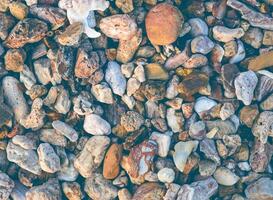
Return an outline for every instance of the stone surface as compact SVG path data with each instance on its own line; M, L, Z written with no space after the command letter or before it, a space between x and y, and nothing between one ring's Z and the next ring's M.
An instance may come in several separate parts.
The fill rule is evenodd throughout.
M30 43L34 43L39 41L43 38L45 37L46 33L48 30L47 24L44 22L40 20L33 18L27 18L17 23L17 25L13 28L11 32L5 41L5 45L10 48L19 48L24 46L25 44Z
M215 40L222 42L228 42L232 40L241 38L244 34L244 30L241 28L230 29L226 27L222 26L214 26L212 32L213 30L213 36Z
M157 175L158 175L159 182L160 181L164 183L172 183L174 181L175 177L175 173L173 169L169 168L164 168L160 170Z
M110 139L108 137L104 136L93 136L88 140L84 146L84 147L77 157L74 162L75 167L83 177L90 177L95 169L97 169L101 164L103 160L106 150L108 147L110 143Z
M192 53L196 53L207 54L214 48L214 43L208 38L210 37L204 36L198 36L194 38L191 42L191 49Z
M167 132L163 134L157 132L153 132L150 137L150 139L156 141L158 145L158 155L161 157L166 157L168 154L170 148L171 140L172 133L171 132Z
M111 182L111 181L104 179L102 175L98 173L94 173L92 176L86 179L84 187L84 191L86 192L89 197L95 200L109 200L117 198L118 192L117 188L112 185Z
M157 5L150 10L147 15L145 21L146 29L148 37L151 42L152 43L158 45L167 45L173 43L177 38L179 34L184 20L182 15L180 11L175 7L171 5L166 3L162 3Z
M0 174L0 198L3 200L8 200L10 195L12 191L15 186L15 184L13 180L6 174L2 172Z
M239 177L228 169L229 168L222 167L218 167L220 168L217 168L214 174L214 177L217 182L222 185L227 186L231 186L238 182L239 181Z
M242 122L247 126L250 128L251 128L254 122L254 121L258 115L259 113L258 106L256 105L250 105L248 106L244 106L240 111L240 118L241 122Z
M126 130L126 131L130 132L138 130L144 123L144 119L143 116L138 113L134 111L128 111L127 113L122 115L121 118L121 124Z
M168 80L169 76L167 72L165 70L160 64L155 63L151 63L145 66L145 68L146 74L148 79L153 80Z
M104 159L103 168L103 174L104 178L109 179L113 179L117 177L120 171L120 163L122 156L122 146L115 143L110 146L110 147L107 151Z
M83 195L81 191L80 185L76 182L65 182L63 183L62 184L62 188L64 193L68 200L81 200L83 197Z
M93 95L94 95L97 100L103 103L110 104L112 104L114 100L113 97L112 91L111 90L107 84L108 83L103 82L102 83L95 85L92 86L91 91Z
M123 13L129 13L134 10L134 8L133 1L131 0L116 0L115 3L118 8L121 9Z
M61 33L58 37L58 42L63 45L72 46L78 44L79 41L82 33L83 33L83 26L79 21L68 26L63 33Z
M52 126L56 131L62 135L63 135L67 138L72 142L76 142L78 139L78 134L76 130L74 128L63 122L58 120L52 122Z
M268 200L273 198L273 194L271 189L273 182L270 178L260 178L260 179L254 182L247 187L245 191L246 197L251 200L259 199L264 200Z
M14 2L10 4L9 5L9 9L12 15L18 19L19 20L23 20L28 14L28 8L25 4L18 2Z
M5 69L8 70L15 72L19 72L23 71L24 67L24 62L26 58L26 54L24 50L20 48L18 49L9 49L5 55L4 59L5 61Z
M269 52L264 53L250 60L248 65L248 69L254 71L262 70L263 69L269 67L273 65L272 59L271 58L273 54L273 51L269 51Z
M165 189L162 185L155 183L146 183L144 184L143 184L139 187L138 188L134 195L133 194L132 200L144 199L148 199L153 200L162 199L165 193Z

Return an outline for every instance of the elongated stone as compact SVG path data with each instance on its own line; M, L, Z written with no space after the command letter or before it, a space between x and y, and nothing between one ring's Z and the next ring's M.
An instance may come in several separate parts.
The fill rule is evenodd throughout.
M256 71L264 69L273 65L273 61L272 59L273 55L273 51L269 51L269 52L264 53L250 60L248 65L248 69L254 71Z

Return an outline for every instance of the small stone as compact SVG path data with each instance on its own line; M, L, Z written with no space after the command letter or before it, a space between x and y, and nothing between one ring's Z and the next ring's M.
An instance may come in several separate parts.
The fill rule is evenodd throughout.
M141 65L139 65L135 68L133 76L135 78L140 82L141 82L141 83L146 81L145 75L145 71L143 66Z
M221 108L220 113L220 117L222 120L226 120L227 119L235 113L235 109L232 103L228 103L228 101L226 104L225 102Z
M9 10L11 14L19 20L23 20L28 14L28 7L24 4L20 2L14 2L10 4L9 5Z
M121 71L120 66L117 62L111 61L109 62L108 63L107 68L105 72L105 79L108 84L109 84L112 89L113 93L118 94L116 95L122 96L124 93L126 89L126 80Z
M152 140L146 140L144 141L138 145L132 148L131 148L129 156L123 156L121 163L121 165L126 171L128 175L129 175L132 182L135 183L139 184L144 182L145 174L146 174L150 171L153 161L154 157L156 154L158 150L158 146L156 142Z
M273 112L269 111L265 111L261 113L260 113L257 119L253 125L252 130L253 135L256 137L258 137L261 142L265 144L267 142L268 136L269 136L273 137Z
M110 147L107 151L104 159L103 168L103 177L107 179L113 179L117 177L120 171L120 167L119 166L122 156L122 146L115 143L110 146Z
M168 80L169 76L167 72L165 70L160 64L155 63L151 63L145 66L145 68L146 74L148 79L153 80Z
M133 196L132 200L147 199L151 200L155 200L162 199L165 193L165 188L161 185L157 183L144 183L139 187Z
M217 102L211 99L204 96L197 98L195 103L194 106L194 110L201 118L204 114L205 113L210 110L217 105Z
M233 40L230 41L224 44L224 52L225 50L224 56L230 58L228 57L232 57L236 55L236 53L238 50L237 42Z
M171 57L169 57L165 63L164 67L168 70L170 70L175 69L181 65L183 65L190 57L188 56L190 56L189 52L190 54L189 42L188 45L186 47L182 52L175 55Z
M20 87L19 81L15 78L10 76L5 76L7 77L3 78L2 83L4 97L7 103L12 109L15 116L15 119L19 122L26 117L29 111L29 109L23 94L23 92Z
M34 74L27 65L24 65L23 71L21 72L20 73L20 80L28 90L32 90L31 89L36 83L37 82Z
M173 183L172 183L167 186L167 190L165 195L163 199L164 200L169 200L176 199L178 191L179 191L180 187L180 185Z
M114 15L107 17L106 17L101 20L99 25L101 30L106 36L114 39L127 40L128 40L134 36L137 32L137 25L136 23L129 15L125 14L116 14L118 15Z
M205 139L200 142L200 151L204 153L206 158L207 158L213 161L218 165L220 165L221 161L216 148L215 143L213 140L209 139Z
M208 35L208 27L205 21L204 21L200 18L192 18L187 22L189 23L191 27L191 32L190 30L191 35L193 35L195 37L201 35Z
M113 104L114 101L111 89L109 87L107 84L108 83L103 82L102 83L95 85L93 85L91 91L92 93L98 101L104 103L109 104Z
M63 182L62 185L62 189L64 193L68 200L80 200L84 197L83 196L80 185L76 182Z
M142 46L144 47L139 47L139 48L136 53L136 57L141 57L148 58L153 56L156 52L155 48L151 46Z
M48 180L48 181L41 185L35 186L28 190L28 191L26 194L26 200L47 200L52 199L57 200L61 200L61 189L58 180L52 178Z
M110 139L108 137L104 136L92 136L86 143L84 147L77 157L74 161L74 166L79 172L82 176L86 178L91 176L94 170L98 168L102 162L106 151L110 143Z
M42 169L43 170L49 173L54 173L60 170L61 166L60 165L60 159L56 153L55 152L53 148L50 144L46 143L41 143L38 148L37 150L39 158L39 162Z
M170 109L167 109L166 117L168 125L172 130L175 133L182 131L183 126L184 122L183 114L180 112L176 112L176 110L172 108L168 108Z
M201 160L199 163L199 171L200 175L205 177L212 176L215 171L217 167L217 164L216 163L209 160Z
M131 63L126 63L121 65L121 71L123 75L127 78L130 78L131 77L133 73L135 68L134 63L130 62Z
M251 58L248 64L248 69L254 71L262 70L263 69L269 67L273 65L272 58L271 60L273 53L273 51L269 51L269 52L264 53L252 59Z
M177 198L179 200L194 200L209 199L216 193L218 189L218 185L216 181L212 177L208 177L208 178L203 180L194 182L189 185L188 184L182 185L178 193Z
M0 12L6 12L8 8L10 2L8 1L10 0L4 0L0 2Z
M253 200L257 199L262 200L268 200L273 198L273 193L271 189L273 186L273 182L270 178L264 177L265 178L260 178L260 179L247 186L247 187L245 190L245 194L248 199Z
M189 134L193 139L201 140L205 137L206 133L206 129L205 124L203 121L199 121L197 122L196 122L190 125Z
M203 66L207 65L208 61L207 57L201 54L193 54L183 65L185 68L190 69L198 68ZM204 48L204 46L201 47Z
M253 27L250 27L245 33L245 34L242 38L242 40L246 43L250 45L254 48L257 49L261 47L263 38L264 37L262 32L261 29Z
M273 110L273 94L272 94L266 98L260 105L260 107L264 110Z
M129 39L125 40L121 40L119 41L119 45L117 49L117 51L116 60L122 63L127 63L132 60L142 40L142 31L143 30L139 29L136 34Z
M261 101L262 100L267 96L273 91L273 79L268 76L264 75L266 76L261 76L259 80L258 84L255 90L255 96L257 100L257 101Z
M152 44L159 45L167 45L172 43L176 40L180 33L181 28L183 24L184 20L183 16L179 10L179 9L167 3L162 3L153 7L148 13L145 20L146 29L148 37Z
M264 33L262 43L264 45L269 45L267 46L272 45L273 45L273 31L271 31L265 30Z
M5 45L10 48L19 48L24 46L25 44L30 43L34 43L39 41L45 37L48 30L47 24L44 22L40 20L33 18L26 18L26 19L19 21L15 27L12 30L8 37L5 41Z
M212 30L213 32L213 36L215 40L222 42L228 42L232 40L241 38L244 34L244 30L242 28L238 28L232 29L222 26L214 26Z
M60 134L61 133L57 133L54 129L42 129L40 130L40 134L39 136L41 141L54 145L55 145L63 147L67 146L67 140L65 136Z
M254 122L254 121L258 115L259 113L258 106L256 105L251 105L247 106L244 106L240 111L240 118L241 122L247 126L247 127L251 128Z
M83 25L79 22L75 22L67 27L64 32L60 34L57 38L58 42L63 45L72 46L78 44L78 43L83 32Z
M126 130L126 131L130 132L138 130L144 124L144 120L143 116L138 113L134 111L128 111L127 113L122 115L121 118L121 124Z
M11 16L5 13L0 12L0 22L1 20L0 29L0 36L1 40L5 40L7 38L11 28L16 24L16 23L15 19ZM5 0L0 2L0 10L1 8L1 3L9 0ZM7 2L7 8L9 3L10 2Z
M68 182L74 181L78 178L79 174L77 170L76 170L74 166L74 162L75 158L76 158L74 154L68 154L66 157L64 162L61 167L61 170L57 172L58 179L64 181L70 181Z
M180 142L175 145L174 149L175 151L173 155L173 159L176 166L179 170L179 171L183 172L187 162L187 160L190 154L197 149L199 142L197 141L188 141L186 142Z
M46 5L32 5L30 8L30 13L35 16L36 16L42 20L43 20L51 24L52 29L55 30L62 26L65 22L66 18L66 12L62 9L57 7L53 7Z
M208 131L211 131L214 127L218 128L218 131L216 135L215 134L215 138L219 139L223 138L224 135L228 135L235 134L237 131L238 127L236 127L234 123L230 119L228 120L224 120L226 121L221 120L207 121L205 122L207 127Z
M160 181L164 183L172 183L174 181L175 177L175 173L173 169L169 168L164 168L160 170L157 175L158 175L159 182Z
M78 134L76 130L75 132L75 129L67 124L61 121L57 120L52 122L52 127L59 133L63 135L67 138L72 142L76 142L78 139Z
M239 181L240 178L235 174L232 172L227 168L223 167L218 167L220 168L217 168L214 174L214 177L217 182L222 185L227 186L231 186L235 184Z
M33 5L38 3L38 0L25 0L26 4L29 6Z
M243 42L241 40L237 40L237 44L238 48L236 54L232 57L231 58L229 61L230 64L233 64L238 63L244 59L246 55L246 54Z
M118 199L121 200L131 200L132 198L132 196L128 190L129 189L123 188L119 190L118 193Z
M133 1L131 0L116 0L115 3L118 8L121 9L123 13L129 13L134 10L134 8Z
M86 132L91 134L94 135L109 135L111 132L111 127L109 123L98 115L94 114L88 114L90 115L86 115L85 118L83 127Z
M24 67L24 62L26 58L26 54L24 50L20 48L21 49L9 49L5 55L4 59L5 61L5 69L8 70L15 72L19 72L23 71Z
M250 105L252 101L254 95L254 91L258 82L258 79L256 75L253 71L246 71L248 72L243 72L239 74L240 75L236 77L234 82L236 95L239 100L244 101L242 102L246 105Z
M196 53L207 54L212 51L213 47L214 49L214 44L209 38L209 37L201 35L202 36L198 36L194 38L191 42L191 49L192 53Z
M34 174L40 175L42 171L38 162L39 162L37 153L33 150L29 149L30 150L27 150L20 146L13 143L14 142L9 142L6 149L7 153L7 156L8 160L15 163L22 168Z
M199 90L207 86L208 82L208 76L204 73L194 73L194 72L184 78L182 82L179 84L177 88L178 92L185 96L190 96L194 94L199 92Z
M241 170L246 171L251 171L251 166L247 163L249 162L241 162L237 164L239 165L238 166Z
M132 96L140 87L141 83L135 78L130 78L127 83L127 94L128 96Z
M112 185L111 181L104 179L102 175L98 173L94 173L93 175L85 180L85 183L84 190L91 199L98 200L109 200L117 198L118 192L117 188Z
M11 193L15 186L15 183L14 182L7 174L0 172L0 184L1 182L0 186L1 190L0 188L0 196L2 200L8 200Z
M71 102L69 94L67 90L62 87L59 87L61 88L57 88L59 89L57 98L55 102L54 108L60 113L63 114L67 114L69 111L71 106Z
M40 83L43 83L41 84L46 85L52 81L51 68L51 64L50 59L46 58L42 58L37 60L33 63L34 67L35 73Z
M169 132L162 134L157 132L153 132L150 137L150 139L156 141L158 145L158 155L161 157L166 157L168 154L171 142L171 134L173 134Z

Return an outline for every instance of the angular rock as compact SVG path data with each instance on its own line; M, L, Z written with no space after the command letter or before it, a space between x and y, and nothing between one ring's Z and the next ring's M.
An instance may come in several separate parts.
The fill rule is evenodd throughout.
M138 113L134 111L128 111L127 113L122 115L121 118L121 124L126 130L126 131L130 132L138 130L144 124L144 120L143 116Z
M123 13L129 13L134 10L134 8L133 1L131 0L116 0L115 3L118 8L121 9Z
M252 105L248 106L244 106L240 111L240 117L241 123L242 121L247 127L251 128L254 122L254 121L258 115L259 113L258 106L256 105Z
M10 195L12 191L15 186L15 183L14 182L7 174L0 172L0 196L1 200L8 200Z
M9 35L5 41L5 45L10 48L19 48L24 46L25 44L30 43L34 43L39 41L45 37L48 30L47 24L44 22L40 20L33 18L27 18L23 20L18 22L16 26L14 27Z
M169 76L167 72L165 70L160 64L155 63L151 63L145 66L145 67L147 78L151 80L168 80Z
M245 34L242 38L242 40L246 43L250 45L256 49L260 48L262 44L263 37L264 37L262 32L261 29L253 27L250 27L245 33Z
M250 105L252 101L254 95L254 91L258 82L258 79L256 75L253 71L246 71L248 72L243 72L239 74L240 75L236 77L234 82L235 88L235 92L238 99L242 101L246 105Z
M103 82L102 83L95 85L92 86L91 91L91 92L99 102L105 103L108 104L113 104L114 101L111 89L109 87L107 84L108 83Z
M260 105L260 107L264 110L273 110L273 94L272 94L266 98Z
M254 71L256 71L264 69L273 65L272 59L271 58L273 54L273 51L268 51L270 52L266 52L250 60L248 64L248 69Z
M181 112L176 112L176 110L172 108L168 108L166 113L166 117L167 121L169 127L171 128L172 132L176 133L182 131L183 129L184 120L183 115Z
M258 84L255 90L255 96L257 100L257 101L261 101L262 100L267 96L273 91L273 78L270 77L265 75L266 76L261 76L259 80Z
M196 122L190 125L189 134L191 137L191 138L199 140L201 140L205 137L206 133L206 126L204 122L203 121L199 121L197 122Z
M200 142L200 151L204 153L206 158L207 158L213 161L218 165L220 165L221 161L216 148L215 143L213 140L209 139L205 139Z
M5 55L4 59L5 61L5 69L11 71L15 72L19 72L23 71L24 67L24 62L26 58L26 54L24 50L20 48L18 49L9 49Z
M58 41L60 44L70 46L77 45L80 39L83 32L84 31L83 26L79 21L68 26L63 33L62 33L57 37Z
M84 147L77 157L74 162L74 166L79 172L82 176L86 178L91 176L94 170L98 168L102 162L104 157L104 155L110 143L110 139L108 137L104 136L92 136L86 143Z
M264 177L265 178L260 178L260 179L256 181L251 184L245 189L245 193L246 197L250 200L257 200L255 199L264 200L269 200L273 198L273 194L271 189L273 186L273 182L270 178Z
M112 185L111 181L104 179L102 175L98 173L94 173L93 175L85 180L85 183L84 190L91 199L98 200L111 200L116 198L118 194L118 192L117 188Z
M157 183L145 183L138 187L138 188L134 195L133 194L132 200L145 199L153 200L162 199L165 193L165 188L161 185Z
M158 155L161 157L166 157L168 154L171 142L171 138L172 134L173 133L167 132L163 134L157 132L153 132L150 137L150 139L156 141L158 145Z
M83 196L80 185L78 184L80 183L74 182L63 182L62 185L62 189L64 193L68 200L80 200L84 197Z

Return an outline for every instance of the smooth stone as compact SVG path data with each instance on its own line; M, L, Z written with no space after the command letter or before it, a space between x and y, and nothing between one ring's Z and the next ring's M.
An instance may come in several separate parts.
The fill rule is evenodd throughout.
M206 136L206 126L204 122L203 121L199 121L194 123L193 123L190 125L189 132L190 137L194 139L201 140Z
M132 198L132 200L146 199L153 200L163 199L163 197L165 193L165 187L158 183L148 183L150 182L142 184L140 187L139 186Z
M111 127L109 123L98 115L94 114L88 114L90 115L86 115L85 118L83 127L86 132L91 134L94 135L109 135L111 132Z
M83 195L84 196L81 190L81 187L79 183L75 182L63 182L62 185L62 189L64 193L68 200L79 200L83 199Z
M221 42L228 42L232 40L241 38L244 34L244 30L242 28L238 28L232 29L222 26L214 26L212 30L214 39Z
M41 128L39 137L42 142L48 143L54 145L63 147L67 146L67 140L65 136L55 131L57 130L53 129L42 129Z
M257 200L255 199L264 200L268 200L273 199L273 193L272 189L273 185L273 181L269 178L263 177L265 178L260 178L260 179L254 182L247 186L246 190L245 188L245 193L246 197L250 200Z
M205 177L212 176L215 171L217 167L217 164L215 162L208 160L201 160L199 163L199 172L201 176Z
M258 49L261 47L263 38L263 31L262 33L261 29L253 27L250 27L245 33L245 34L242 38L243 41L248 44L252 46L253 48Z
M113 93L118 95L121 96L123 95L126 89L126 80L121 71L121 67L120 66L117 62L111 61L109 61L105 73L105 79L108 84L109 84L112 89Z
M57 176L59 180L66 181L70 181L68 182L74 181L78 178L79 174L79 172L75 169L74 165L74 161L76 157L76 156L72 154L68 154L67 156L68 160L68 164L63 164L60 171L57 172Z
M189 25L190 23L191 29L190 33L195 37L201 35L208 35L208 27L205 21L204 21L200 18L192 18L188 21Z
M67 124L61 121L57 120L52 122L52 127L59 133L63 135L67 138L72 142L76 142L78 139L78 134L76 130L74 128Z
M217 168L214 174L214 177L217 182L222 185L227 186L231 186L235 184L239 181L240 178L234 173L232 172L227 168L223 167L218 167L220 168Z
M165 70L160 64L156 63L151 63L147 65L146 64L145 69L147 77L147 79L154 80L168 80L169 76L167 72Z
M173 159L175 164L179 171L183 172L187 162L187 160L190 154L197 149L199 142L197 141L189 141L185 142L179 142L175 145L174 149L175 151L173 155Z
M191 49L192 53L196 53L207 54L212 51L213 47L214 49L214 44L209 38L209 37L201 35L202 36L198 36L194 38L191 42Z
M164 183L172 183L175 179L175 173L173 169L169 168L164 168L160 170L157 175L158 175L159 182L160 181Z
M128 96L132 96L140 87L141 86L141 82L140 82L135 78L134 77L130 78L127 82L127 94Z

